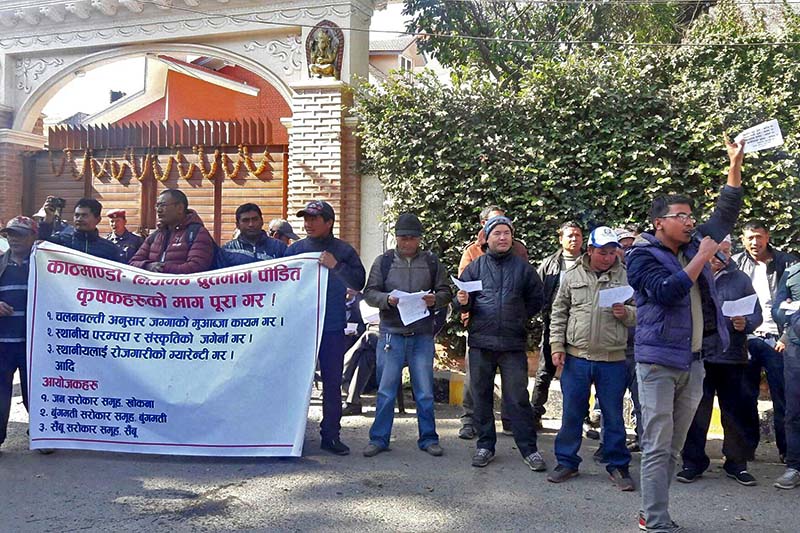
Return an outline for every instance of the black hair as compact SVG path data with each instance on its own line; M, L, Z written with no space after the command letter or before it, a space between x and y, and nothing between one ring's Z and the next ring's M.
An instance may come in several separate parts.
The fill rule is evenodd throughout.
M692 199L684 195L670 194L672 195L663 195L655 198L652 203L649 213L649 218L652 223L654 223L655 219L663 217L668 214L670 205L683 204L689 205L692 210L694 205Z
M166 189L161 192L159 196L164 195L168 195L176 202L184 206L184 210L188 210L188 199L185 194L181 191L177 189Z
M578 223L574 221L570 220L562 223L558 230L559 237L563 237L564 232L568 229L573 228L578 229L582 234L582 229Z
M764 230L767 234L770 231L766 224L763 220L758 219L754 219L746 222L743 227L741 231L749 231Z
M82 198L76 203L75 207L76 211L79 208L88 208L91 212L96 218L100 218L102 210L102 204L95 199L91 198Z
M259 217L263 219L262 211L257 204L251 203L246 203L239 206L236 210L235 215L237 225L240 221L240 218L242 214L247 212L254 211L258 213Z

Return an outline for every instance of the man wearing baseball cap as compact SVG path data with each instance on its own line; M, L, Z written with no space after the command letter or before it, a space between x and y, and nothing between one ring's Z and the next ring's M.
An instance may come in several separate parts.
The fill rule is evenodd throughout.
M356 251L347 243L333 236L335 214L331 205L321 200L312 200L304 209L297 212L297 216L303 218L307 237L292 244L286 251L286 257L309 252L321 252L319 263L329 269L327 288L326 309L318 359L323 385L323 415L321 423L321 448L337 455L348 455L350 450L340 439L340 423L342 414L341 389L344 355L346 348L346 337L344 331L347 326L346 311L346 289L362 290L365 282L366 272Z
M126 227L126 211L123 209L113 209L108 211L106 215L109 219L111 231L105 238L113 243L119 249L120 255L120 261L127 264L137 252L143 241L142 237L131 232Z
M277 239L281 241L288 246L294 241L301 240L294 232L290 223L284 219L274 219L270 222L268 233L270 237Z
M527 392L528 374L526 350L529 320L541 310L543 301L542 281L529 263L513 253L513 224L506 216L495 216L487 221L484 227L486 253L471 262L460 276L462 281L481 281L482 289L470 293L459 289L456 299L461 311L469 312L469 359L475 426L478 432L477 448L472 460L472 466L485 468L495 457L496 434L493 405L495 374L500 367L502 396L510 422L516 446L523 457L523 461L532 471L546 471L546 464L537 447L533 413Z
M616 253L620 245L616 234L610 227L600 226L590 233L587 251L575 265L566 272L553 303L550 327L550 340L553 362L558 367L562 367L561 384L563 399L562 424L555 441L555 449L558 465L548 476L549 481L559 483L576 476L581 459L578 453L582 440L582 423L589 401L591 384L594 384L600 403L603 421L603 461L612 480L621 491L634 491L634 483L629 473L630 453L626 446L626 434L623 416L623 398L627 383L627 371L625 356L629 327L635 324L637 310L630 299L616 301L610 307L599 307L599 291L628 286L625 269Z
M1 231L0 235L8 240L9 248L7 252L0 256L0 446L4 442L10 413L14 374L19 369L23 403L28 410L28 398L26 368L26 326L27 288L30 253L38 232L38 225L32 218L17 216L9 221Z

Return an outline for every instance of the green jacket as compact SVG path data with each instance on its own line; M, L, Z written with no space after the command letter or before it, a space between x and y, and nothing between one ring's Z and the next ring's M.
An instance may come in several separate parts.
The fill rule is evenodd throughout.
M553 303L550 324L550 341L552 352L565 352L573 356L595 361L624 361L629 328L636 325L636 308L632 301L626 302L627 316L621 320L614 317L611 308L599 308L599 290L628 285L625 268L618 259L610 269L599 276L589 268L589 254L584 254L580 261L566 272Z

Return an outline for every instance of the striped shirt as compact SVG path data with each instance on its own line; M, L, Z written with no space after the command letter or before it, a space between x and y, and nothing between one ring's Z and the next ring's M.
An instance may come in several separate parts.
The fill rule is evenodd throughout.
M17 343L26 341L26 319L27 297L27 287L29 267L29 262L27 258L21 265L10 260L0 279L0 300L14 308L13 315L0 317L0 343Z

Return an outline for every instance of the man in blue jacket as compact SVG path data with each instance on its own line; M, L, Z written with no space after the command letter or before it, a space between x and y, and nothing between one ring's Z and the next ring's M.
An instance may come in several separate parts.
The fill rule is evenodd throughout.
M722 353L718 348L720 334L712 334L703 338L703 356L705 371L703 386L703 395L687 435L682 454L683 468L677 475L677 481L691 483L701 476L711 463L705 451L706 441L712 415L714 395L718 397L724 434L722 450L725 457L723 469L727 476L746 486L756 485L756 479L747 470L747 461L754 452L754 446L745 434L751 423L747 393L741 385L748 360L747 337L762 323L762 309L757 300L752 312L745 315L726 317L725 321L730 338L729 348ZM718 253L728 260L726 264L715 257L710 261L720 302L737 300L756 294L749 277L731 260L731 241L728 235L720 245Z
M309 252L321 252L319 263L329 269L325 317L318 358L323 385L323 415L321 423L321 448L337 455L347 455L351 451L340 439L342 409L341 394L343 363L345 350L346 306L346 291L348 287L355 290L361 290L365 284L366 272L356 251L347 243L333 236L335 214L331 205L321 200L314 200L296 214L304 219L304 227L307 237L292 244L286 251L286 257Z
M237 238L226 243L222 248L224 255L225 266L234 266L283 257L287 247L282 241L271 237L263 230L264 221L261 210L255 203L246 203L239 206L235 212L236 224L239 234Z
M82 198L76 203L74 211L74 231L52 233L54 223L53 214L49 211L44 221L39 224L38 234L39 238L57 244L94 256L117 262L122 262L117 246L104 238L100 237L97 227L101 220L102 204L97 200L90 198Z
M704 372L701 356L704 337L718 333L720 337L719 352L728 349L729 336L719 303L709 262L717 250L719 241L732 232L742 204L741 173L744 142L736 143L726 142L730 165L727 182L718 199L715 211L707 222L695 228L691 199L680 194L654 198L649 215L655 231L641 233L628 255L628 280L634 289L637 308L637 324L635 338L635 354L643 421L641 476L642 508L639 518L640 527L648 531L667 532L679 530L668 512L669 489L686 435L701 397ZM695 231L704 236L701 241L695 238Z

